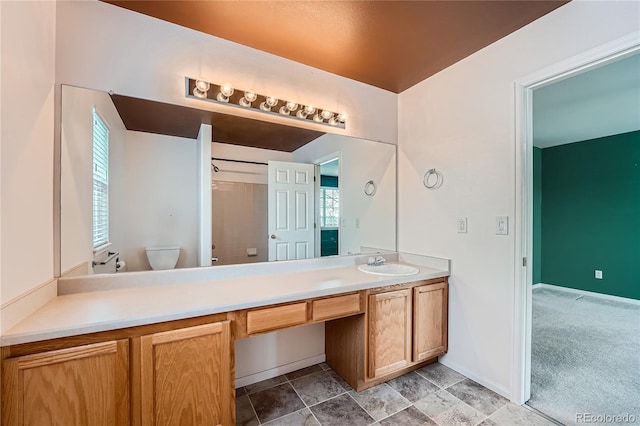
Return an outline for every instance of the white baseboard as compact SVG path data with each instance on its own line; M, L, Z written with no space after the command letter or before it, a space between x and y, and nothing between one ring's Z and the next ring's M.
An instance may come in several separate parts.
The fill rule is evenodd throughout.
M616 296L593 292L570 288L557 285L541 283L536 283L538 284L533 285L533 289L537 289L546 288L564 292L597 298L604 300L614 301L624 303L640 306L640 300Z
M304 359L280 366L256 373L241 377L237 377L235 381L235 387L237 388L248 385L279 376L285 374L326 361L326 355L322 354L309 358Z
M15 298L4 304L0 308L0 334L3 334L38 309L57 296L57 279L53 279L39 285L26 293Z
M447 355L439 357L438 361L445 366L454 370L461 374L485 387L510 400L511 400L511 391L503 386L499 385L488 379L484 377L480 376L461 366L447 359Z

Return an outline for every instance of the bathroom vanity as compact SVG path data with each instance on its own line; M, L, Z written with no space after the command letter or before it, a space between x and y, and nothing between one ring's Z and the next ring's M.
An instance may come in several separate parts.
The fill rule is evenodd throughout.
M110 290L99 289L109 277L97 277L81 284L76 280L61 288L59 296L2 337L2 425L82 424L93 425L235 425L234 340L310 323L325 322L326 362L355 389L359 391L434 361L447 351L448 260L437 264L425 260L416 275L405 277L374 276L358 271L353 259L323 260L295 263L295 271L282 262L267 264L247 276L238 277L238 270L227 269L228 278L203 281L194 277L207 271L191 270L189 278L179 271L141 274L129 277L127 286L122 278L116 279ZM161 280L178 277L181 273L188 282L169 284ZM415 262L419 256L408 257Z

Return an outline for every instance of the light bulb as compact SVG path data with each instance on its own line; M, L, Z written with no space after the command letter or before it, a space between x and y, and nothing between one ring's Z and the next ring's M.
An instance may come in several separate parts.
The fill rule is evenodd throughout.
M313 121L318 122L323 122L323 118L318 114L315 114L313 117Z
M328 121L328 124L334 126L338 125L338 122L336 118L335 117L331 117Z
M207 93L208 92L199 90L198 87L194 87L193 91L193 95L199 98L205 98L207 97Z
M201 92L206 92L208 91L210 87L210 83L204 80L196 80L195 83L195 87Z
M216 99L220 102L229 102L229 97L224 95L221 91L216 97Z
M302 109L297 112L296 117L302 119L306 119L308 115L304 110L305 109Z
M283 115L289 115L291 111L290 111L286 105L284 106L283 106L279 109L279 113Z
M263 111L267 111L267 112L271 110L271 106L269 106L266 102L262 102L260 105L260 109Z
M347 115L343 113L337 116L337 120L341 123L344 123L346 121Z
M234 93L234 91L233 87L229 84L224 84L220 86L220 93L226 97L228 98L229 97Z
M267 96L265 100L266 104L270 106L271 107L275 106L278 102L278 99L274 97Z
M248 90L244 92L244 97L245 97L247 101L252 102L256 100L257 99L257 95L254 91L250 90Z
M304 107L304 111L307 115L312 114L315 112L316 108L310 105L308 105Z
M239 104L244 107L251 107L251 103L257 99L257 95L254 91L250 90L248 90L244 92L244 96L239 100Z
M326 120L327 120L333 117L333 113L329 111L325 110L323 110L321 114L322 118Z
M288 101L287 103L286 101L286 107L290 112L294 111L298 108L298 104L297 103L292 101Z

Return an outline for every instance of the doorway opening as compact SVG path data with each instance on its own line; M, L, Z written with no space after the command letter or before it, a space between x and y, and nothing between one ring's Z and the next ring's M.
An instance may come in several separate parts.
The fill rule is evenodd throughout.
M532 398L532 361L533 285L533 264L536 260L536 253L534 249L534 140L534 106L535 92L549 86L630 57L640 52L639 36L635 33L552 66L516 82L515 86L516 104L516 171L516 216L520 224L516 228L516 248L515 305L514 350L513 401L520 404L524 403ZM600 184L603 176L599 175L597 164L592 164L593 172L589 182L594 185ZM580 421L577 417L581 412L571 413L574 422ZM602 398L597 388L593 390L598 398ZM583 225L584 232L589 232L590 227ZM563 377L551 376L556 380L563 380ZM584 121L581 127L588 127ZM541 256L538 251L538 261ZM578 411L575 407L571 411Z
M318 194L318 222L320 229L320 256L327 256L338 255L340 251L339 243L340 239L340 199L339 158L335 158L319 164L319 180L320 182Z

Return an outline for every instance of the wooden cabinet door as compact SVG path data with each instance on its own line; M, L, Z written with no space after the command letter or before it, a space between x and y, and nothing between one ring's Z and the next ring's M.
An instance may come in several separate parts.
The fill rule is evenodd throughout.
M422 361L447 352L447 320L448 310L447 283L441 283L416 287L413 289L414 295L414 340L413 361L416 362Z
M21 425L30 426L54 425L65 426L111 426L130 425L129 400L129 359L128 340L117 340L11 358L3 360L2 391L2 425L7 426Z
M376 378L397 370L409 365L411 361L411 325L412 317L411 288L370 295L368 301L368 368L369 378Z
M142 426L172 426L181 425L198 426L235 425L232 342L230 328L230 320L216 323L157 333L141 337L140 342L141 394Z

